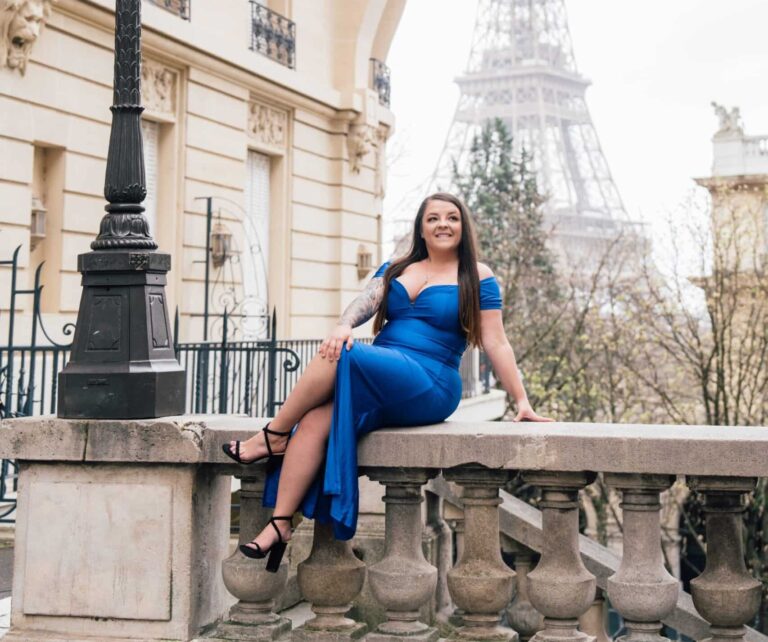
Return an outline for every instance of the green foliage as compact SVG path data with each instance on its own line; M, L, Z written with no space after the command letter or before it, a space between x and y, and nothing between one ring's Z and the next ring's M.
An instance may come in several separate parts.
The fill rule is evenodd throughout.
M539 192L535 174L530 166L530 158L524 151L517 160L513 154L512 139L501 119L496 119L486 124L472 142L467 173L461 174L454 164L454 184L473 214L476 224L481 256L499 279L507 311L515 306L519 311L530 314L547 309L547 303L561 299L553 259L547 247L541 208L544 199Z
M514 347L529 398L538 410L562 420L581 421L614 420L618 413L610 395L615 394L617 386L604 387L607 366L613 353L614 334L606 331L606 320L601 317L598 285L606 263L598 256L594 274L579 273L580 282L567 273L548 247L549 232L546 228L542 208L546 198L540 192L530 158L524 150L516 157L511 137L502 121L497 119L487 123L473 140L466 169L461 173L454 164L453 183L473 214L476 223L480 256L493 270L502 288L504 325ZM608 377L612 381L621 376L615 372Z
M454 166L454 184L476 219L481 260L490 265L502 287L504 324L522 370L527 393L536 410L564 421L655 423L703 423L711 425L764 425L768 419L768 371L764 365L768 347L768 279L762 245L754 245L762 236L747 227L765 219L733 207L705 208L689 207L681 218L692 230L671 229L668 240L675 263L671 274L662 274L649 258L647 240L636 236L614 238L590 257L590 268L571 271L550 253L542 208L544 201L526 153L515 156L511 136L500 120L487 123L472 143L468 166L462 173ZM762 631L768 630L768 494L766 480L760 480L755 492L747 497L744 525L745 550L748 568L763 584L765 594L757 624ZM686 581L699 574L704 561L704 516L701 496L693 491L681 505L682 567ZM608 519L620 522L612 510L608 492L596 485L583 494L597 523L589 526L606 540ZM535 505L538 491L519 480L508 488ZM676 263L685 250L697 253L698 270L684 270ZM739 202L738 194L732 200L721 194L720 203ZM676 522L664 525L676 532Z

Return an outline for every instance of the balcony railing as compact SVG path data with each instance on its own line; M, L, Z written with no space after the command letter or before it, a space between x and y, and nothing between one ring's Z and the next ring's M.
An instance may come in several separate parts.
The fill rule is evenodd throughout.
M371 70L370 87L378 93L380 104L390 107L390 69L384 62L374 58L370 58Z
M236 550L227 558L230 513L215 507L229 501L229 474L240 478L240 543L248 542L265 526L271 511L262 507L265 466L239 466L227 461L219 444L252 435L265 421L239 417L188 416L139 421L74 421L30 418L5 420L0 431L0 455L22 460L15 561L35 559L35 576L23 562L13 569L25 590L14 596L14 640L42 627L52 638L76 627L79 634L105 640L117 635L124 620L114 620L114 596L147 580L150 560L158 577L149 587L166 601L138 600L119 610L137 621L150 620L156 636L190 639L203 630L216 639L291 639L303 642L361 639L370 625L374 638L438 640L437 621L445 638L495 641L515 639L515 626L523 639L541 630L535 640L588 641L577 620L592 607L597 587L603 588L627 631L626 640L664 641L659 632L663 622L694 639L765 642L767 636L747 628L760 606L761 584L746 571L742 527L743 501L759 477L768 476L768 434L764 427L733 427L573 424L456 423L412 429L384 429L365 436L357 447L360 473L385 486L383 542L364 546L371 529L352 542L335 541L327 524L296 530L289 555L276 575L266 572L263 560L249 560ZM706 566L685 595L663 564L659 497L683 474L688 486L704 495ZM579 493L600 471L605 485L622 497L623 559L579 535ZM311 604L315 617L296 629L274 610L287 586ZM518 477L541 492L540 511L505 494L502 489ZM376 622L366 624L346 616L365 584L377 609ZM57 610L73 580L82 575L95 584L78 594L77 610ZM187 608L169 615L170 594L185 596ZM220 580L238 601L222 621L213 621L232 602L220 589ZM502 560L501 549L515 549L517 573ZM89 555L95 531L100 538L99 556ZM64 533L59 546L50 548L49 538ZM537 552L541 559L528 573Z
M291 68L295 68L296 28L294 22L276 12L269 9L255 0L250 0L251 6L251 38L250 49L260 53L277 62Z
M181 18L187 20L191 20L191 0L148 0L153 4L163 8L177 15Z

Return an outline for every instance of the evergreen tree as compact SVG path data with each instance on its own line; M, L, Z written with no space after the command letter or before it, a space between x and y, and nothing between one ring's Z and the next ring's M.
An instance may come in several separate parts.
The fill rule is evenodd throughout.
M548 302L558 299L559 295L553 259L547 247L541 206L545 199L539 192L535 174L530 168L530 158L524 151L518 160L513 155L512 138L503 122L499 118L486 123L472 142L467 172L460 174L454 163L453 183L472 212L476 223L481 259L491 267L500 283L505 304L505 314L512 307L533 314L543 311Z
M467 170L461 174L454 163L453 184L472 212L477 227L479 259L489 265L500 284L503 300L503 320L508 336L513 339L518 362L525 376L528 393L533 403L548 397L548 392L558 375L562 359L561 335L556 329L562 318L563 297L559 288L554 259L546 245L547 235L543 225L542 205L545 199L539 191L529 156L524 151L519 158L514 158L512 138L500 118L486 123L472 142Z

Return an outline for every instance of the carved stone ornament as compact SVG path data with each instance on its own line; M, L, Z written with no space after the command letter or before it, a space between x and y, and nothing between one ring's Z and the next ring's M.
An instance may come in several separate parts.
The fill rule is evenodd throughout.
M389 127L382 125L376 129L376 161L375 184L375 192L376 196L382 199L385 197L387 184L386 161L386 143L389 136Z
M0 0L0 68L7 67L13 70L17 70L24 75L32 47L40 35L45 24L50 15L52 3L57 0Z
M152 111L171 114L175 113L175 102L177 73L157 62L143 58L141 70L142 100L145 108Z
M729 110L723 106L713 101L711 104L719 121L719 126L718 131L714 135L718 137L743 136L743 131L739 107L733 107Z
M286 111L252 101L249 105L248 125L247 129L250 138L261 143L273 146L285 147L286 142L286 136L288 120L288 115Z
M359 173L362 166L362 159L376 147L376 129L364 124L350 124L347 140L349 162L353 173Z

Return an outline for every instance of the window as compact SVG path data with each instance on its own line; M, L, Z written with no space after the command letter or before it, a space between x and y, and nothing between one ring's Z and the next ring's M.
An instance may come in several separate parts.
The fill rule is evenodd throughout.
M243 335L247 340L267 337L269 314L268 277L270 218L269 214L270 200L270 157L250 150L247 159L246 194L246 218L243 222L245 234L245 244L241 255L243 274L244 303L243 308Z
M177 15L181 18L186 20L190 20L190 8L191 0L150 0L151 3L161 7Z
M150 235L157 241L157 204L158 174L158 149L159 123L142 119L141 122L147 195L144 204L146 218L149 224Z

